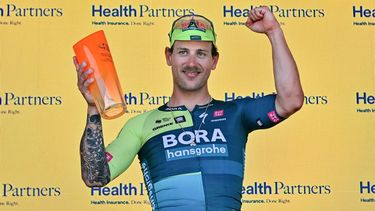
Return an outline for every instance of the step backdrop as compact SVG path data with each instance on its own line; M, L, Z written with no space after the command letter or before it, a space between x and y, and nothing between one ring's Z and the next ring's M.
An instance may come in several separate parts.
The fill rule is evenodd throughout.
M179 16L195 13L207 16L215 23L220 54L219 66L212 72L209 87L214 98L227 101L246 96L257 97L275 92L270 45L265 35L253 33L243 26L248 9L262 5L268 6L280 22L298 65L305 94L304 108L296 114L275 128L252 133L247 144L246 171L243 183L242 210L261 211L374 211L375 205L375 1L336 0L298 1L253 1L197 1L26 1L0 1L0 210L43 210L66 211L95 210L151 210L137 157L129 169L105 188L93 190L84 186L80 174L79 144L86 120L86 105L77 88L76 75L72 59L73 54L72 45L81 38L98 30L104 30L106 34L128 106L128 113L117 119L104 121L105 143L111 142L128 119L136 115L157 107L167 102L172 88L171 72L164 59L164 48L169 44L167 34L174 19Z

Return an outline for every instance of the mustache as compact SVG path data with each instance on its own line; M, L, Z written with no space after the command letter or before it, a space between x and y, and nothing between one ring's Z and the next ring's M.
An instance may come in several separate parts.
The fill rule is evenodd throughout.
M200 68L196 66L191 66L193 67L184 67L182 70L182 72L200 72L198 73L202 72Z

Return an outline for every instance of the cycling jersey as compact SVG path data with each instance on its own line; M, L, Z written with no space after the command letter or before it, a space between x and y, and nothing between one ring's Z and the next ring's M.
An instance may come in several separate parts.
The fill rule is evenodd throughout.
M117 137L106 149L108 161L112 180L128 168L135 156L138 155L149 197L153 210L164 211L225 211L241 209L241 195L244 172L244 166L245 148L248 134L257 129L269 128L283 120L275 111L275 95L269 95L258 99L245 98L227 102L213 100L207 105L198 105L191 111L187 110L185 106L171 107L164 105L156 109L137 116L129 120Z

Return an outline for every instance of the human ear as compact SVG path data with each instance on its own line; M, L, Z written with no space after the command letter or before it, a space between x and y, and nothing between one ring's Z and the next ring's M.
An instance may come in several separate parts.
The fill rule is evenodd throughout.
M164 51L165 55L166 62L168 66L171 66L171 60L172 52L170 48L169 47L165 47L165 53Z

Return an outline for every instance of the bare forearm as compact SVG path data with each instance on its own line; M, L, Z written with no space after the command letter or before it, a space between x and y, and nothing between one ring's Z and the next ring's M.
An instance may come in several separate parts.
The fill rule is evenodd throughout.
M274 74L277 93L276 102L276 110L278 114L284 117L288 117L302 107L304 97L296 64L287 44L282 30L278 22L273 14L268 7L262 6L252 9L249 13L248 18L246 22L246 26L253 31L259 33L265 33L268 37L272 46L272 53Z
M110 177L109 168L106 160L104 143L103 141L102 126L100 116L95 112L91 112L89 108L86 127L84 133L82 137L80 146L81 164L82 177L86 185L90 187L99 186L104 186L110 181Z
M303 93L298 72L298 68L286 42L283 32L280 27L267 35L270 40L272 47L272 51L273 65L275 81L276 88L278 95L276 101L276 108L280 115L287 117L295 112L300 109L303 103Z

